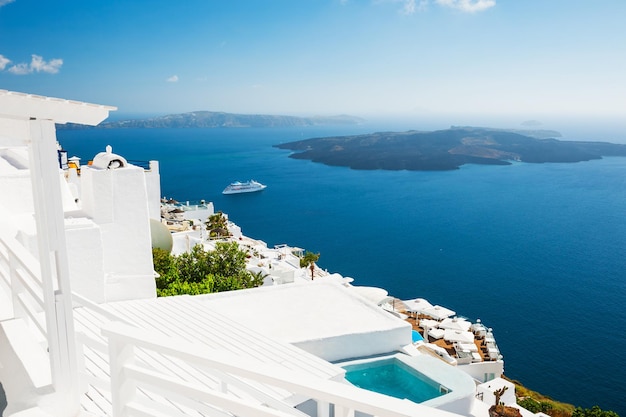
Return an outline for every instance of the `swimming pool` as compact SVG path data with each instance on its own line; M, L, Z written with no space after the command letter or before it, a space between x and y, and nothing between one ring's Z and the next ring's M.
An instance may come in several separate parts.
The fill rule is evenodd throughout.
M423 341L424 339L422 335L417 331L416 330L412 330L412 342L415 343L419 341Z
M394 357L391 357L375 361L343 366L346 371L345 377L349 382L358 387L401 399L405 398L417 403L421 403L448 393L449 389L441 385Z

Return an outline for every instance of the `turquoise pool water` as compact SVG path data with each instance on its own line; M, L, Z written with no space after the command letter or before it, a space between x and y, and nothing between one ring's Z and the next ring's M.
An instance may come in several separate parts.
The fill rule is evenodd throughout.
M412 330L412 342L414 343L419 341L423 341L424 340L422 335L417 331L416 330Z
M417 403L423 402L441 396L449 391L444 387L395 358L390 358L381 360L351 365L347 365L343 367L346 371L345 377L349 382L358 387L401 399L405 398Z

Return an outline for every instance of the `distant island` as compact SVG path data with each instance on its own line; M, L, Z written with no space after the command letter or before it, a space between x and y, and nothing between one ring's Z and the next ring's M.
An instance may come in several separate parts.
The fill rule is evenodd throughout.
M334 166L343 166L355 169L372 170L376 169L391 170L454 170L465 164L509 165L513 161L536 163L555 162L576 162L600 159L604 156L626 156L626 145L587 141L583 142L563 141L554 138L561 136L558 132L542 130L510 130L479 127L454 126L449 129L433 131L381 132L362 135L316 138L274 145L278 148L296 151L290 158L310 160Z
M346 115L328 116L299 117L293 116L240 114L206 111L197 111L185 113L168 115L144 119L135 119L105 122L93 128L103 129L120 128L255 128L278 127L314 126L331 125L350 125L362 123L365 121L358 117ZM65 125L57 125L57 129L83 129L91 127L81 125L69 124Z

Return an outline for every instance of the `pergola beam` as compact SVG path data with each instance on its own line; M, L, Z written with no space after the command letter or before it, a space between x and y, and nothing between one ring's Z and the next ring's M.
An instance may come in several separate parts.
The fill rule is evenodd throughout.
M53 120L56 124L74 123L95 126L104 120L109 116L109 112L118 109L115 107L88 103L50 97L47 97L4 90L0 90L0 118L20 119L24 120L35 119Z

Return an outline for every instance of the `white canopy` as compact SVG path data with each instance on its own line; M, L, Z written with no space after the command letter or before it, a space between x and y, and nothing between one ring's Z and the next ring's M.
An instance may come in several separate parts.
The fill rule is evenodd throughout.
M436 339L441 339L445 334L445 330L437 328L436 328L429 329L428 334L430 336L431 336Z
M430 308L423 310L422 312L427 315L437 320L441 320L448 317L452 316L456 314L456 312L441 306L437 305Z
M472 324L468 321L464 319L455 317L453 318L446 318L439 323L439 327L443 329L448 329L464 331L468 331Z
M462 351L472 352L476 352L478 351L478 347L473 343L458 343L458 348Z
M439 326L440 322L430 319L421 319L419 322L420 327L425 328L435 328Z
M402 302L406 305L408 311L415 313L420 313L424 311L433 307L433 305L426 300L422 298L415 298L417 299L407 300Z
M473 333L467 331L463 331L446 329L443 336L444 340L452 342L467 343L474 343L474 337Z

